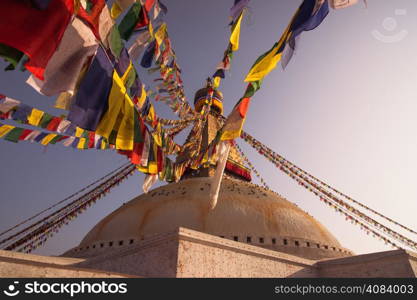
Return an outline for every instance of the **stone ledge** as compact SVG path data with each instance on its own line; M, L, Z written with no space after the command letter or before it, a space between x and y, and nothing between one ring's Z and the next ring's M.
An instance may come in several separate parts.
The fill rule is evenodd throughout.
M0 261L4 258L21 259L35 262L46 263L57 265L70 265L84 261L84 259L82 258L62 257L50 256L46 256L31 254L24 253L12 251L0 250Z
M0 270L0 277L14 277L18 276L19 270L16 269L16 265L20 265L25 269L24 273L28 274L33 273L38 275L33 277L43 277L38 274L48 274L47 277L54 278L72 277L76 278L81 277L108 277L121 278L138 277L130 275L114 272L83 268L65 265L60 265L52 263L48 263L19 258L8 257L2 256L4 257L0 257L0 265L4 265ZM15 270L14 272L8 272L7 269L8 266ZM32 277L27 275L23 277ZM49 257L45 257L46 260Z
M113 249L110 253L100 254L95 257L88 258L84 261L77 264L77 266L92 265L105 261L130 255L145 249L155 247L168 241L178 241L182 240L195 242L217 248L231 250L236 252L264 258L267 258L282 262L304 267L312 267L317 261L302 258L288 254L267 249L256 246L230 240L193 230L181 227L176 230L156 235L148 238L136 244L125 246L118 249Z
M305 267L311 267L316 261L307 259L276 251L267 249L253 245L248 244L227 239L204 233L180 227L178 230L178 235L180 240L185 240L195 242L206 245L223 249L232 250L239 253L248 254L259 257L268 258Z
M153 236L141 241L138 243L118 248L114 248L108 253L99 254L94 257L90 257L86 258L83 262L78 263L79 266L88 265L94 264L117 257L118 258L130 255L144 249L156 247L157 246L168 241L178 240L178 230L170 232L164 233Z
M317 266L343 265L355 263L361 263L379 260L382 258L385 258L399 256L406 256L409 258L417 259L415 253L401 249L386 251L359 255L348 257L332 259L325 259L321 261L317 262Z

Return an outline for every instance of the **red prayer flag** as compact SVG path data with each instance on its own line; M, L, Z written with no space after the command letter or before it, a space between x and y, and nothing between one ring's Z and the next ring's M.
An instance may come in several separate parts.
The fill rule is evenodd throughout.
M147 26L149 23L148 11L146 9L146 5L144 10L142 6L142 8L140 12L137 24L135 26L135 30L140 29L143 27Z
M95 140L95 133L93 132L89 132L89 139L88 148L94 148Z
M144 147L144 143L135 143L134 146L134 148L132 152L130 157L132 164L140 165L142 156L143 149Z
M146 0L145 7L145 8L148 13L154 4L155 2L155 0Z
M62 120L62 118L58 117L54 117L49 123L46 128L47 130L52 131L57 131L57 129Z
M57 142L59 142L65 139L69 138L69 136L63 136L59 137L56 141Z
M24 129L19 138L19 140L23 140L33 131L29 129L28 129Z
M78 11L78 16L88 24L92 30L95 36L100 40L101 40L101 38L99 32L99 19L102 11L106 4L105 0L90 0L90 3L93 5L89 14L81 5Z
M249 107L250 101L251 98L243 98L239 104L238 109L239 112L241 117L244 118L245 118Z
M56 50L71 19L74 9L74 0L52 0L46 10L39 10L33 7L25 1L7 0L0 0L0 42L16 49L24 53L29 57L29 61L24 66L38 78L43 80L43 74L48 61Z
M159 147L157 147L157 168L158 172L161 172L163 170L164 164L162 149Z

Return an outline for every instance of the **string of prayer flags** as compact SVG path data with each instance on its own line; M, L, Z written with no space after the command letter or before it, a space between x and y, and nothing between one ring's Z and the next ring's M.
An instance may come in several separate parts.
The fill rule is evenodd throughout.
M245 78L246 82L260 81L274 69L282 57L284 49L288 49L289 53L287 55L288 57L285 62L285 65L287 65L292 55L295 45L295 38L301 34L304 30L313 29L319 25L327 15L328 11L328 0L304 0L296 12L287 28L282 35L279 41L274 44L271 49L266 52L257 59ZM291 38L292 46L286 47Z
M25 54L29 58L25 65L26 69L32 73L39 79L44 80L44 71L48 62L56 50L72 17L74 10L74 0L52 0L45 9L38 9L26 1L2 0L0 3L0 43L16 49Z
M249 82L244 95L238 102L228 117L223 128L221 140L229 140L234 139L240 136L251 98L260 87L264 78L273 70L281 59L285 48L287 54L284 64L286 65L291 57L296 45L295 40L304 30L312 30L318 26L328 14L328 4L327 0L304 0L300 7L299 7L292 20L278 42L275 43L270 50L261 55L255 62L246 76L245 81Z
M325 185L322 184L307 173L289 162L281 156L277 154L267 147L246 133L241 136L251 145L251 146L275 165L275 166L295 180L302 186L320 198L320 200L333 207L339 212L343 213L350 219L354 220L357 224L361 224L365 228L370 231L379 236L373 229L363 224L364 221L369 224L376 230L382 230L386 234L406 245L417 250L417 243L397 232L380 223L334 195L331 191L327 190Z
M225 70L230 69L230 62L233 56L233 52L237 51L239 49L239 45L241 25L244 13L247 6L250 0L235 0L234 5L231 9L231 17L232 21L230 25L231 25L231 34L229 40L229 44L224 54L222 61L218 64L217 69L212 77L215 88L219 87L221 79L225 78Z
M107 149L111 146L107 143L107 139L97 135L93 132L85 130L76 126L66 119L54 116L46 112L37 109L5 96L0 96L0 119L9 119L20 123L38 127L50 131L54 131L60 134L65 134L71 141L65 141L63 145L81 149L93 148L100 149ZM24 140L32 140L42 135L47 135L47 133L43 133L40 131L29 129L21 134L23 134L30 131L30 135Z
M55 233L64 225L66 225L98 200L111 191L112 188L118 185L135 171L135 166L127 165L117 172L112 172L113 174L106 179L99 181L92 190L84 193L67 205L63 206L53 213L37 221L23 231L12 235L0 242L2 244L13 239L12 243L8 245L5 249L29 253L46 242Z
M68 138L68 136L58 134L41 132L41 131L22 128L11 125L5 124L0 123L0 137L8 141L16 143L20 141L29 141L39 143L45 146L51 144L55 144Z
M273 151L270 148L263 144L252 136L245 132L242 132L242 138L255 149L261 152L266 154L271 157L283 164L288 165L290 169L296 170L296 171L320 184L322 186L334 192L338 195L367 210L391 223L396 225L409 232L417 235L417 232L401 224L390 218L385 216L371 208L341 192L333 187L307 172Z

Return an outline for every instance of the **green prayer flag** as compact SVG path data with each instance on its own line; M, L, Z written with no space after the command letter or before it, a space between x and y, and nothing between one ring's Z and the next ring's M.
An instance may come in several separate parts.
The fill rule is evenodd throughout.
M11 64L7 68L6 66L6 70L14 70L22 58L24 54L18 50L16 49L0 43L0 57L2 57Z
M137 25L142 7L141 4L136 2L132 6L127 13L121 22L118 27L120 34L121 38L127 41L133 33L134 30L136 25Z
M19 139L19 138L24 130L24 128L16 128L18 127L14 128L3 138L6 140L17 143Z
M110 31L108 40L109 40L110 49L113 55L117 58L119 58L122 50L123 48L123 44L119 30L120 29L116 26L113 26L112 30Z
M49 143L50 144L55 144L59 141L58 140L62 138L62 136L60 135L58 135L54 137Z
M244 95L243 98L249 98L253 96L260 88L262 83L261 79L260 81L256 81L252 82L249 83Z
M138 114L137 110L134 110L134 143L143 143L144 141L144 139L142 135L142 127L140 123L139 116L139 112Z
M42 117L41 122L40 120L39 126L43 128L46 128L51 121L51 120L55 117L45 112Z

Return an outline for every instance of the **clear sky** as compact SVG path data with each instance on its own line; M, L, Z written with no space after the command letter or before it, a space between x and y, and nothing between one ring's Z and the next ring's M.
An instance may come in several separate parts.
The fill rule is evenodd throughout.
M332 11L318 29L302 34L297 53L285 71L279 67L266 78L262 88L253 99L244 128L271 148L299 166L356 199L407 226L417 230L417 188L415 172L417 165L417 2L413 0L368 0L368 10L362 3L344 10ZM0 232L69 195L125 162L125 158L111 151L75 150L59 145L45 147L27 142L15 144L0 139ZM183 71L183 77L187 98L192 99L195 91L203 86L205 79L213 73L226 48L229 36L228 13L233 1L164 0L169 10L166 20L172 43ZM250 16L242 25L240 50L235 54L231 71L221 85L224 96L225 111L229 112L244 90L243 78L256 58L271 47L279 37L301 1L289 0L252 0ZM357 253L366 253L391 249L347 221L274 167L243 142L239 143L270 186L276 191L315 217L331 231L343 245ZM78 244L82 238L99 220L124 203L141 193L143 176L137 173L64 228L36 253L57 255ZM39 95L25 83L28 73L0 71L0 93L53 113L63 113L51 108L55 99ZM164 117L175 118L166 106L157 104L158 113ZM0 70L7 65L0 62Z

